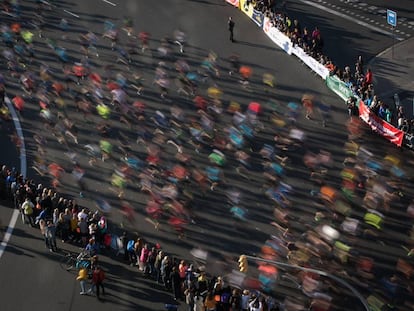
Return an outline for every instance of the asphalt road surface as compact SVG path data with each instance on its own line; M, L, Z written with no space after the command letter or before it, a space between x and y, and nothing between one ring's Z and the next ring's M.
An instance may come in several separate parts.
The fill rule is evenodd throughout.
M117 53L111 50L109 42L100 37L97 44L99 57L92 55L89 61L93 69L102 74L105 65L113 64L113 72L120 72L129 77L136 71L144 76L144 89L140 97L129 89L130 102L140 100L146 104L148 114L153 116L156 109L167 113L173 103L191 114L195 113L194 102L177 93L173 82L167 99L160 98L158 90L152 83L156 65L160 60L156 50L162 38L172 38L174 29L181 29L186 33L188 42L184 54L179 53L178 47L170 43L172 57L165 61L170 68L176 59L183 58L196 69L211 50L219 56L218 65L221 75L216 80L218 87L223 90L223 102L238 101L244 108L252 101L259 101L263 106L271 99L278 103L299 102L304 93L314 93L318 101L332 107L326 128L322 126L321 114L316 113L312 120L307 120L300 114L298 125L306 134L306 145L288 154L290 158L285 179L293 188L291 199L294 203L290 213L299 220L292 226L297 229L311 221L316 210L309 193L315 186L307 180L309 176L301 161L305 150L331 152L334 163L327 178L332 184L339 184L339 173L345 155L343 149L347 134L345 123L347 119L344 103L339 100L325 87L324 83L295 59L276 49L267 37L242 13L221 1L122 1L115 6L107 2L95 0L72 3L60 1L46 14L43 38L35 38L35 56L32 71L36 70L40 61L50 65L53 79L62 79L60 62L47 46L45 38L50 38L66 49L70 63L81 60L78 37L90 30L101 35L104 30L104 21L109 20L120 27L124 16L133 16L134 29L151 33L150 48L152 53L133 55L131 64L116 63ZM97 302L95 298L79 296L75 275L62 270L59 264L60 254L50 254L44 247L38 231L23 226L19 220L9 246L0 261L3 289L1 294L4 310L26 310L32 307L54 310L85 310L98 307L103 310L162 310L164 303L171 302L171 296L111 255L103 256L103 265L108 274L107 295L104 303ZM224 171L227 186L238 188L243 194L243 207L248 210L248 221L242 230L235 225L222 188L202 194L194 185L189 189L193 194L192 212L196 223L187 225L185 239L180 239L171 227L163 220L158 231L146 219L145 204L148 197L140 192L136 183L128 183L124 198L134 207L135 224L124 224L130 232L137 232L152 243L159 242L169 254L190 259L189 250L200 247L216 258L233 258L236 266L235 260L240 253L256 254L263 243L272 232L273 204L263 196L260 161L255 159L249 181L237 174L235 161L230 155ZM111 131L108 138L115 147L111 159L104 162L98 160L94 167L88 164L89 157L82 146L97 143L102 139L95 127L102 119L94 114L87 123L69 95L65 92L66 111L71 121L76 124L78 145L69 138L66 146L59 143L40 119L38 102L25 95L26 106L21 119L28 150L28 167L32 166L38 152L33 135L45 137L46 163L59 163L65 170L57 189L63 196L74 198L80 205L95 209L95 199L105 199L112 207L109 217L114 231L120 232L119 225L122 220L119 197L110 190L110 181L115 168L121 163L122 152L117 148L121 140L129 140L131 154L144 155L144 148L136 142L139 127L119 122L119 115L114 112L108 121ZM306 7L308 19L321 27L327 49L331 58L346 63L360 54L374 55L389 44L387 37L381 34L360 31L359 26L335 17L328 21L320 17L321 12ZM238 80L228 74L230 65L227 59L234 52L239 53L241 63L252 68L251 89L243 89ZM362 141L380 157L388 153L394 153L395 149L381 139L367 132ZM86 170L84 179L87 187L83 198L79 197L80 190L71 173L73 166L67 154L75 152L80 166ZM204 148L198 153L186 142L183 146L196 165L205 166L209 150ZM392 244L382 248L390 269L402 251ZM258 144L270 141L276 132L266 118L262 118L266 128L256 138ZM7 79L7 93L10 98L24 94L15 79ZM266 72L276 76L276 88L265 90L261 82L261 75ZM227 19L230 15L235 19L235 44L228 40ZM162 157L165 165L173 164L174 147L166 146ZM46 185L50 184L51 178L39 176L32 168L27 175ZM292 2L288 9L302 22L301 5ZM62 16L68 20L69 27L64 40L58 26ZM1 160L6 163L16 163L16 154L8 151ZM23 2L23 16L29 16L33 3ZM230 116L224 113L220 118L219 124L229 124ZM6 219L11 211L2 207L2 219ZM377 243L371 241L363 245L375 250ZM74 247L60 244L61 249L76 251ZM207 84L199 87L201 94L206 95ZM73 84L72 88L80 93L83 81L80 86ZM389 234L399 240L401 236L398 231ZM127 36L123 31L120 42L125 42ZM344 40L334 40L339 34Z

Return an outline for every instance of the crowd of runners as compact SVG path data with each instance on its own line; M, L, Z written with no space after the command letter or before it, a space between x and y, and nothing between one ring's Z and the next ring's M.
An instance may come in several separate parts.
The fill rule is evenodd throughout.
M346 157L342 163L335 163L330 151L311 148L301 124L304 116L329 126L329 108L311 94L300 94L290 102L282 103L272 100L271 93L277 91L274 75L266 72L258 77L253 66L245 64L237 54L221 57L212 51L206 51L203 59L196 61L187 57L186 34L180 28L164 38L153 38L150 33L137 27L129 17L119 23L109 20L102 22L100 33L85 31L73 37L70 20L52 18L50 8L46 2L39 2L33 13L20 12L18 5L5 8L10 16L2 25L4 74L1 78L2 89L23 120L35 110L44 128L32 136L33 162L29 164L39 176L51 184L45 188L23 180L21 176L14 178L20 185L16 205L30 225L42 224L47 247L53 251L58 247L52 227L62 220L70 225L60 227L60 240L70 240L86 247L92 235L99 244L109 247L113 240L105 242L106 214L120 212L123 226L133 228L137 223L136 215L140 214L158 230L165 227L180 239L186 238L186 228L197 225L199 212L194 201L214 195L226 202L225 212L239 231L249 226L250 208L243 190L231 181L237 179L249 184L260 197L260 205L272 207L274 232L262 249L262 257L327 270L353 283L371 301L381 301L390 308L401 310L412 308L413 282L414 229L412 225L413 207L408 187L410 177L398 156L378 154L362 145L363 125L352 115L347 124L349 138L344 147ZM180 262L170 262L170 269L161 273L162 260L157 271L155 258L164 255L158 247L133 239L134 248L128 248L129 238L119 237L128 260L172 290L176 299L187 298L190 305L205 305L206 310L239 310L229 302L232 296L240 297L240 309L245 310L252 293L227 286L225 277L207 282L202 279L206 272ZM334 286L314 274L293 272L288 274L305 298L299 302L294 296L281 299L284 310L339 308ZM310 207L297 204L294 196L300 190L291 185L288 178L297 166L305 169ZM270 298L282 273L259 265L259 286L253 287ZM232 81L238 92L266 94L267 101L239 102L227 95L221 84L223 77ZM90 218L79 216L86 212L76 206L75 200L60 199L58 193L67 191L68 180L75 185L79 200L89 200ZM107 183L109 195L95 196L90 176L100 171L99 179ZM259 292L255 293L251 310L272 310L271 299L259 298ZM384 264L384 254L376 249L386 245L395 250L394 257ZM10 124L10 113L4 101L1 110L4 128ZM12 190L14 171L4 168L3 173L8 187ZM131 191L142 193L143 201L133 202L127 193ZM35 51L46 50L51 62L42 61ZM77 53L66 48L65 43L71 37ZM18 149L22 143L14 132L11 136ZM53 157L51 149L62 150L63 157ZM33 207L24 204L28 192ZM337 165L343 166L338 176L333 175ZM41 210L47 210L48 217L39 217ZM111 62L103 60L103 54L110 55ZM156 253L153 264L149 261Z

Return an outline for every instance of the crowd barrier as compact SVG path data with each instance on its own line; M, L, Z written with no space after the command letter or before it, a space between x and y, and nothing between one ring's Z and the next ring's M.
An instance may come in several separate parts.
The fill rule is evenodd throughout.
M293 45L289 37L272 25L271 20L260 11L255 9L250 0L225 0L230 4L237 7L249 17L257 26L261 28L268 37L279 47L289 55L294 55L324 80L328 88L346 102L352 96L357 97L349 87L335 75L330 75L328 68L307 54L303 49L298 46ZM380 118L370 111L360 98L357 98L359 105L359 117L374 131L390 142L401 148L403 144L409 148L414 149L414 136L402 131Z

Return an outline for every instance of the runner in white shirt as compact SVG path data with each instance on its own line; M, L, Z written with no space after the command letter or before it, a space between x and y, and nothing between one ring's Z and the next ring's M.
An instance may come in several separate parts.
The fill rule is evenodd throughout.
M88 214L87 214L85 209L82 209L81 212L78 213L77 218L78 216L78 221L81 221L83 219L86 221L88 217Z

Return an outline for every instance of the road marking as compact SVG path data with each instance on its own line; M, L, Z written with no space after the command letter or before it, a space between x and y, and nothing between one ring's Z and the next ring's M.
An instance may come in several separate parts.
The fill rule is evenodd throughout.
M27 171L27 161L25 145L23 133L18 116L9 98L5 95L5 102L12 116L17 135L18 135L21 142L20 155L20 171L23 176L26 177ZM5 250L10 239L18 218L19 214L19 210L15 209L14 210L8 226L6 232L0 245L0 258L1 258Z
M20 152L20 171L23 176L26 177L27 173L27 161L25 145L23 133L19 119L17 114L10 100L6 95L5 97L5 101L12 116L12 117L16 131L21 143Z
M104 2L109 4L113 6L118 6L116 4L107 0L101 0Z
M378 32L389 36L394 36L391 32L384 30L380 28L359 20L356 20L355 18L348 15L331 9L319 4L306 0L301 0L299 1L310 6L312 6L327 12L340 17L346 19L359 25ZM404 39L400 37L396 37L397 40L400 41L404 40ZM349 14L353 14L353 12L348 12Z
M5 234L4 235L3 240L0 245L0 259L4 253L4 252L11 237L12 233L17 221L19 215L19 211L16 209L14 209L12 216Z
M73 17L79 18L79 15L73 13L65 9L64 8L64 12L65 12L70 15L75 16Z

